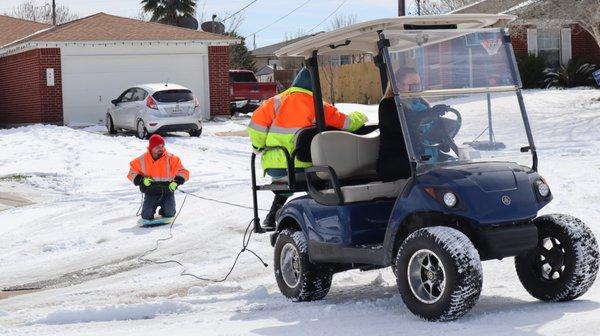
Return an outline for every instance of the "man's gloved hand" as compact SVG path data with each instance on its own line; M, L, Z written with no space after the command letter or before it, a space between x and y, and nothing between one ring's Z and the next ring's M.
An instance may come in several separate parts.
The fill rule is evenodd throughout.
M149 187L152 184L153 180L151 177L144 177L142 182L145 187Z
M169 183L169 187L168 185L170 191L173 192L177 189L179 185L181 185L185 183L185 179L181 176L179 176L179 175L175 177L174 180Z

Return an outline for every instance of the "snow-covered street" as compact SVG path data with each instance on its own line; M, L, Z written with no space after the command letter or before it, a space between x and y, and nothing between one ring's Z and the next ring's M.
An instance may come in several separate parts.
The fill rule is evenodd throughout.
M332 288L325 300L305 303L291 303L280 294L274 279L272 264L273 252L268 235L253 235L249 246L270 264L266 269L252 254L244 253L227 282L214 284L179 275L184 269L175 265L156 265L137 261L140 255L154 246L156 240L168 236L170 227L138 228L135 221L142 195L126 178L130 160L143 153L148 143L129 135L108 136L102 126L83 129L37 125L0 131L0 192L27 200L20 207L17 201L0 207L0 290L37 289L0 300L0 335L249 335L472 335L598 335L600 331L600 286L598 282L581 298L567 303L545 303L537 301L524 290L515 273L513 258L484 262L484 288L480 299L472 311L458 321L449 323L431 323L418 319L403 305L391 270L350 271L334 275ZM535 90L524 93L540 159L539 170L552 188L555 200L541 213L566 213L581 218L600 237L600 90ZM252 205L249 158L251 152L248 137L222 135L244 130L250 117L242 116L229 121L205 123L202 137L192 138L179 132L166 137L166 149L177 154L191 174L191 180L180 189L206 197L248 206ZM147 256L156 260L175 259L185 264L189 273L218 280L226 274L241 247L244 230L251 219L252 211L188 196L173 229L174 238L160 244L159 250ZM339 104L342 111L365 110L373 122L377 117L377 106ZM268 208L272 199L269 193L261 193L260 208ZM185 195L177 192L177 208L181 207Z

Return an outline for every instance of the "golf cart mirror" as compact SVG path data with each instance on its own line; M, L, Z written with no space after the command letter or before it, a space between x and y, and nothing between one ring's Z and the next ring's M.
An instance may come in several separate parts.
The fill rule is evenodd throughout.
M521 147L520 150L522 153L526 153L530 151L531 149L531 147L529 146L524 146L526 147Z
M110 102L114 105L117 106L119 102L119 100L118 99L114 99Z

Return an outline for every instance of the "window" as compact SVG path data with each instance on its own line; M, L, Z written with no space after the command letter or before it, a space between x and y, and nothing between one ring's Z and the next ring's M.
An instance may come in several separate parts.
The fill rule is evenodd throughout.
M543 57L546 61L546 65L550 67L557 67L560 63L560 30L543 30L539 29L537 33L538 47L538 54Z
M139 89L134 89L135 91L132 98L132 101L142 101L147 95L147 94L144 90L137 88Z
M254 74L250 71L231 71L233 72L229 72L229 74L230 82L257 82L257 80Z
M132 99L135 89L130 89L126 91L126 92L121 95L120 102L124 103L133 101Z
M153 94L154 100L155 98L158 102L165 103L171 103L191 101L195 99L194 98L192 92L188 90L167 90L163 91L159 91Z

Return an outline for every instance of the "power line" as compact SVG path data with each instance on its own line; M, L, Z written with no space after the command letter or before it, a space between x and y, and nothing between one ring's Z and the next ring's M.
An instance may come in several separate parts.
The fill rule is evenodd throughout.
M339 10L348 0L344 0L343 2L338 5L334 11L332 12L324 19L310 30L309 29L308 33L314 32L313 31L327 20Z
M263 31L268 28L282 20L301 8L311 1L312 0L308 0L306 1L294 9L283 16L279 18L270 24L264 27L253 33L248 35L245 37L243 38L247 38L258 33Z
M222 20L221 22L224 22L229 19L241 12L247 8L251 5L258 1L259 0L253 0L245 6L233 14Z

